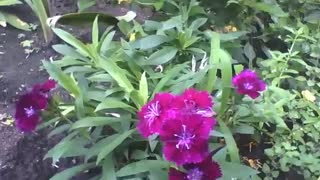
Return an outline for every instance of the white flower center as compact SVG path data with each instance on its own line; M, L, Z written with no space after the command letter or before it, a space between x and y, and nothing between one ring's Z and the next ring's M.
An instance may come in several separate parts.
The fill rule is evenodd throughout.
M24 108L25 112L28 118L29 117L30 117L35 114L35 111L31 105L29 108Z
M149 127L150 127L156 118L160 116L161 111L160 110L160 106L159 101L155 101L157 102L151 104L148 106L148 110L144 116L145 119L147 119Z
M199 168L196 168L189 170L187 175L187 179L190 180L201 180L203 175L203 172L198 169Z
M188 132L185 125L182 125L182 133L178 135L179 134L174 134L175 137L179 137L177 138L179 139L177 145L176 143L176 148L178 149L185 148L189 150L191 147L192 141L195 137L195 135L190 133L191 132Z
M254 89L253 88L253 87L252 83L247 82L245 83L244 84L244 88L248 90Z

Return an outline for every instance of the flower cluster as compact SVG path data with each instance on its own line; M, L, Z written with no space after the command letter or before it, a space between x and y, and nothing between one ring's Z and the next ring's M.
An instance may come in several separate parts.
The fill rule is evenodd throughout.
M266 89L266 85L264 81L260 80L258 76L254 71L250 70L244 70L239 74L234 77L233 76L232 83L234 87L236 87L238 93L241 94L250 96L253 99L257 98L260 94L259 92L263 91Z
M202 163L209 163L206 159L209 155L208 140L210 131L216 123L214 117L215 113L212 109L213 103L212 99L209 93L205 91L198 91L194 89L188 89L180 95L174 95L170 93L158 93L152 100L142 107L138 115L139 118L138 129L142 136L146 138L151 135L158 134L161 140L164 144L163 152L166 160L174 162L178 165L183 165L191 172L198 173L199 180L206 176L208 168L212 167L202 168ZM181 178L172 178L175 179L185 179L184 176L178 176ZM215 169L220 172L220 168L213 168ZM186 174L186 177L194 175ZM186 179L197 179L192 177Z
M48 93L49 93L51 89L55 88L56 84L57 83L53 80L48 80L48 81L42 84L38 84L33 87L32 90L21 96L16 104L15 120L16 126L16 127L22 131L26 132L30 132L34 130L40 121L40 111L44 109L46 109L49 99L49 97Z

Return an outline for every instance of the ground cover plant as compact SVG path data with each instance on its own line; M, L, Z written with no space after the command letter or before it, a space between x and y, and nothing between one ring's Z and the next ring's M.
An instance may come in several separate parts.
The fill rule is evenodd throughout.
M164 0L160 1L148 1L118 2L129 3L133 6L151 6L159 13L149 20L142 22L131 20L114 19L105 30L101 31L101 16L97 15L92 23L90 42L81 40L64 29L52 28L52 30L64 43L51 46L62 57L52 61L43 60L43 64L51 79L44 83L36 85L19 99L16 106L15 122L18 129L26 132L30 132L48 127L53 128L48 137L63 133L65 137L46 154L45 158L51 158L54 165L58 165L61 158L74 157L80 159L80 163L53 176L51 180L70 179L78 173L92 172L92 179L191 179L195 180L218 179L283 179L295 177L302 179L316 179L320 178L319 129L320 110L319 93L320 22L319 18L320 6L317 1L254 1L250 0L206 1L187 0L183 1ZM52 91L57 85L69 94L69 98L61 98Z

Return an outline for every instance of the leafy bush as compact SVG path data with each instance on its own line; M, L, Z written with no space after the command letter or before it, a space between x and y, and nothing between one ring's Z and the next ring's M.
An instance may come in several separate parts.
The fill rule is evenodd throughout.
M109 27L101 34L98 27L99 17L95 18L92 29L92 42L85 44L63 29L52 29L66 44L53 45L53 49L62 55L61 59L52 62L42 61L45 67L51 77L70 94L70 101L62 100L55 96L45 114L47 119L52 118L43 122L38 129L50 126L55 128L48 136L65 133L66 137L46 154L46 158L52 158L55 165L60 158L79 157L83 163L57 174L52 179L68 179L80 172L95 168L102 171L96 174L96 179L166 179L178 170L190 172L190 166L180 166L191 161L191 156L182 160L176 160L180 155L169 156L166 149L170 143L164 134L168 135L173 131L171 127L182 126L183 136L173 132L177 150L182 145L189 149L188 141L196 136L186 132L187 124L169 125L164 122L165 133L154 125L145 132L140 126L146 117L154 121L160 114L159 106L172 106L177 107L181 99L198 98L206 102L212 98L214 102L213 107L211 101L203 107L195 100L190 104L186 101L182 101L184 106L199 107L182 113L170 110L165 119L190 118L183 113L202 116L197 118L206 123L206 118L210 118L210 128L202 140L208 143L209 149L222 171L222 179L258 179L283 178L289 171L294 171L308 179L315 179L319 177L318 145L319 137L319 75L319 22L316 17L318 12L316 1L262 1L258 2L249 0L211 1L183 1L165 0L158 2L147 2L163 12L161 16L143 23L121 20L116 24L120 32L113 27ZM244 145L240 138L248 136L251 144L254 140L258 144L269 143L273 146L259 146L266 154L260 157L264 164L254 164L252 159L248 160L250 167L244 165L245 159L238 149ZM166 95L175 97L173 101L161 98L161 92L166 92ZM202 161L208 166L217 168L215 162ZM190 89L197 95L187 96ZM120 39L114 36L121 32ZM263 77L260 81L258 74ZM176 142L177 137L182 141ZM298 11L292 10L299 7ZM216 126L211 125L216 122Z

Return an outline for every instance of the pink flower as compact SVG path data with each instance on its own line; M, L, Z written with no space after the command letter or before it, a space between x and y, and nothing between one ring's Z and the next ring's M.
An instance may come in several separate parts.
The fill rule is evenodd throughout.
M20 97L16 105L15 119L16 127L22 131L26 132L30 132L34 130L40 121L40 111L47 108L47 106L49 99L48 95L49 91L55 87L56 83L52 80L48 80L48 81L42 84L38 84L34 86L33 87L31 92L28 92Z
M260 80L258 76L254 71L250 70L244 70L239 74L234 77L233 76L232 82L233 86L237 88L237 92L240 94L247 95L251 97L253 99L257 98L260 94L259 92L263 91L266 89L266 85L264 81Z
M174 168L170 168L169 173L169 180L215 180L221 177L222 175L221 170L217 162L212 161L211 156L208 156L205 160L197 164L189 164L184 166L186 172L178 171L178 170Z
M212 109L213 103L212 99L210 95L207 91L199 91L195 89L186 89L183 94L177 98L177 101L175 102L175 106L184 111L184 113L191 114L198 114L204 117L211 117L215 115L214 111Z
M190 163L197 163L202 161L208 154L208 145L209 133L215 121L211 118L205 118L200 115L195 114L191 115L182 114L175 118L165 121L162 127L160 134L160 138L164 143L164 147L163 152L167 160L174 162L179 165Z
M175 117L177 112L173 109L171 109L172 103L173 100L174 102L175 96L169 93L159 93L157 94L156 94L153 100L152 100L142 107L138 114L139 119L138 128L143 137L147 138L149 136L155 133L159 133L160 130L164 121L165 120L169 118L173 118Z

